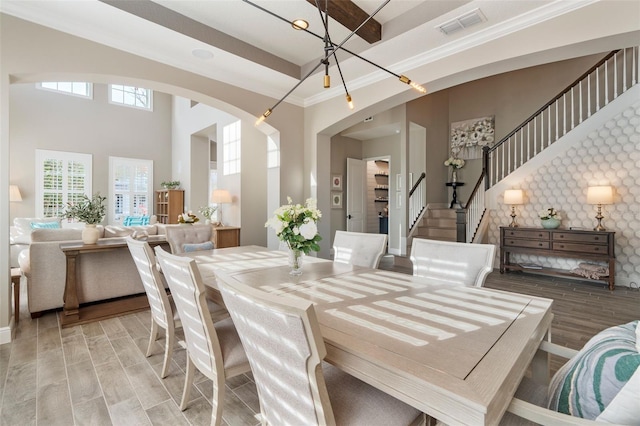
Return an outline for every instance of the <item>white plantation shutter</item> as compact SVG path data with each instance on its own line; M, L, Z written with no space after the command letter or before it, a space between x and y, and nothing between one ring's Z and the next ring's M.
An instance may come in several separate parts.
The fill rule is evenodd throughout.
M109 197L110 215L110 223L117 224L122 223L123 219L128 216L149 216L153 213L151 204L153 185L152 181L153 173L153 161L147 160L114 157L110 157L110 192Z

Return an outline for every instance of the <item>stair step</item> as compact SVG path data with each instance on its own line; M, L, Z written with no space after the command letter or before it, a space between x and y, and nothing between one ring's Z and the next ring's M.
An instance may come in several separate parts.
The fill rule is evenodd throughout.
M427 213L427 217L430 218L441 218L456 219L456 210L454 209L442 208L438 208L434 209L429 209Z
M456 228L456 218L423 218L422 224L420 226L434 227L449 228Z
M454 228L423 228L419 228L416 237L428 237L449 238L455 240L457 236L457 230Z

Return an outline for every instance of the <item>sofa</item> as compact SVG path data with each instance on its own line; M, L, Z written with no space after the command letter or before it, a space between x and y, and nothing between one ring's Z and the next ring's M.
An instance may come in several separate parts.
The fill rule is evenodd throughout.
M18 261L21 269L27 280L28 296L28 308L33 318L44 311L61 308L63 304L63 299L66 277L66 258L60 247L61 242L81 242L82 229L58 228L60 229L35 229L30 233L31 241L27 248L20 253ZM78 299L81 304L144 293L144 288L133 260L128 250L122 249L83 254L80 259L79 268L80 285L78 289ZM121 238L136 232L150 235L165 234L164 226L160 225L126 227L106 225L108 226L98 226L102 239ZM163 244L165 249L169 251L169 246Z

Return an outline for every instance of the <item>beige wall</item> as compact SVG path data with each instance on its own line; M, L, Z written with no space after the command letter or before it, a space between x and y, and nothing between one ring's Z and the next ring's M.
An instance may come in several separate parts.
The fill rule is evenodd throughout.
M33 217L35 213L35 150L40 149L93 154L93 191L106 196L109 192L108 181L109 156L149 159L154 162L154 184L157 189L161 181L171 179L171 96L158 92L154 93L154 108L152 112L112 104L108 102L107 85L94 83L92 100L36 89L33 83L11 85L10 92L11 125L10 130L10 181L19 187L23 198L22 203L11 203L11 221L15 217ZM107 223L113 219L108 215L106 219Z

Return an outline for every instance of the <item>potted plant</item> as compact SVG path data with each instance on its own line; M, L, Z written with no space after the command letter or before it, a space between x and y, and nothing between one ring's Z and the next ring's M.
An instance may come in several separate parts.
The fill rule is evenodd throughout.
M163 181L162 183L161 181L161 186L165 189L177 189L180 185L180 181Z
M63 216L68 219L73 219L86 224L82 232L82 239L85 244L95 244L99 237L100 233L96 227L104 219L106 212L106 208L104 204L106 197L102 196L97 192L90 198L85 194L75 203L68 202Z
M211 219L213 215L217 209L218 208L210 206L206 206L204 207L200 207L199 212L201 214L205 217L206 221L207 224L211 223Z

